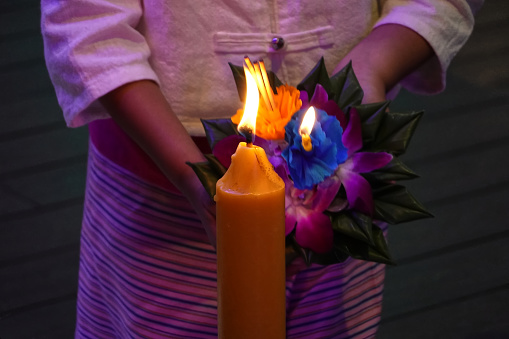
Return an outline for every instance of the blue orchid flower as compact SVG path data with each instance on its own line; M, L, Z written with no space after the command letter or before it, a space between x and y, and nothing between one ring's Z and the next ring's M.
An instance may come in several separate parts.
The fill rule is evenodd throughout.
M305 150L302 143L302 137L299 132L300 126L306 110L301 110L294 114L292 118L285 128L285 138L288 144L287 148L283 150L282 155L288 166L289 173L293 181L296 188L301 190L310 189L315 185L321 182L326 178L334 173L338 166L347 159L347 150L342 142L342 135L343 131L339 122L334 116L329 116L325 111L316 109L316 120L310 135L311 138L312 148L309 152Z

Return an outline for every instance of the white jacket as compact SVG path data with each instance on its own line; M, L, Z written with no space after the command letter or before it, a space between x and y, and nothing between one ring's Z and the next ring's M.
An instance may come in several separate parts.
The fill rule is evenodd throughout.
M283 82L296 86L323 55L330 72L346 53L376 26L391 23L401 24L415 31L427 40L437 55L402 82L403 86L414 92L434 93L442 90L445 84L445 72L452 58L466 41L473 27L473 13L484 0L294 0L268 0L264 1L238 0L42 0L42 31L44 39L46 63L67 123L71 127L81 126L95 119L109 117L96 99L125 83L148 78L159 84L175 112L192 135L203 134L199 118L228 117L235 113L240 104L228 62L240 65L245 54L254 59L264 58L268 68L273 70ZM273 48L271 42L274 37L282 37L286 44L280 49Z

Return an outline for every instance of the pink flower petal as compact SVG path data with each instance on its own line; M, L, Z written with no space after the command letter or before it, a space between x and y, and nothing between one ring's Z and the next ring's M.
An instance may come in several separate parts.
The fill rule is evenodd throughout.
M372 217L374 210L374 206L371 187L368 181L358 174L347 170L342 169L339 173L342 183L345 187L348 203L349 201L350 208L359 211L368 215Z
M338 120L343 130L347 127L347 119L345 114L333 100L330 100L320 105L318 108L324 110L328 115L335 116Z
M306 109L310 106L323 110L330 116L335 116L338 120L343 130L345 130L347 123L347 118L343 111L340 108L335 101L329 100L328 95L325 89L319 84L317 84L313 96L310 101L307 91L300 91L300 98L302 101L302 105L301 109Z
M383 167L389 163L393 158L391 154L384 152L373 153L369 152L360 152L352 155L351 159L352 161L352 171L359 173L363 173L370 172Z
M310 104L311 106L320 107L320 106L328 101L328 95L325 89L319 84L317 84L315 88L315 91L312 98L311 99Z
M348 150L348 157L362 148L362 136L361 123L360 118L355 108L350 109L348 124L342 136L342 140L343 144Z
M306 217L299 219L296 229L296 240L299 245L305 248L308 248L317 253L326 253L332 248L333 242L333 232L330 220L330 218L322 213L313 212Z
M321 212L325 211L330 205L335 198L339 189L341 185L341 182L338 176L331 176L318 185L312 206L313 210Z
M302 102L302 108L309 106L309 98L308 94L305 90L301 90L300 93L300 98Z
M257 136L256 135L253 141L253 144L260 147L264 148L265 150L269 149L270 143L271 142L261 137ZM246 139L242 140L245 141L245 140Z
M274 167L275 172L285 181L285 186L292 185L294 184L291 181L288 176L288 171L286 163L282 157L278 157L274 156L273 157L269 157L269 161Z
M285 234L286 236L290 234L293 230L294 229L297 222L296 216L292 214L286 214L285 217Z
M227 168L229 168L231 161L231 157L235 152L239 143L246 140L243 136L239 135L233 135L226 137L216 143L212 151L214 156L218 159L221 164Z

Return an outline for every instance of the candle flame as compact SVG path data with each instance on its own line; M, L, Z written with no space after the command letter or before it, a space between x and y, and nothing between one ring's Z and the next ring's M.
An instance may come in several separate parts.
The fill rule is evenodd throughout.
M312 151L312 141L310 135L314 125L316 118L316 113L313 107L310 107L305 114L303 120L299 129L299 133L302 137L302 145L304 150L308 152Z
M310 135L312 131L316 118L316 114L314 108L315 107L310 107L305 114L303 120L299 129L299 134L304 135L302 134Z
M247 87L245 105L243 116L238 126L238 131L248 139L248 143L252 142L251 138L254 139L256 123L256 119L259 103L259 93L257 85L255 80L248 68L244 65L244 69L246 81L246 89Z

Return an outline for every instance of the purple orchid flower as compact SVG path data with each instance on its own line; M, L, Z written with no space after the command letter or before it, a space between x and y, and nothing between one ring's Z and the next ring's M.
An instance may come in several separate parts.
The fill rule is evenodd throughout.
M343 142L348 149L348 157L346 161L338 167L335 174L339 179L345 189L350 208L351 208L373 217L374 209L374 205L371 186L368 181L361 176L360 173L367 173L386 166L393 158L391 154L384 152L358 152L362 147L362 135L360 118L355 108L351 108L347 126L343 135Z
M298 244L304 248L308 248L317 253L326 253L332 248L333 242L333 232L330 218L323 213L330 205L334 199L341 184L337 177L331 176L319 184L313 190L297 190L287 175L282 178L285 182L286 198L285 197L286 230L286 235L291 233L295 228L295 237Z

